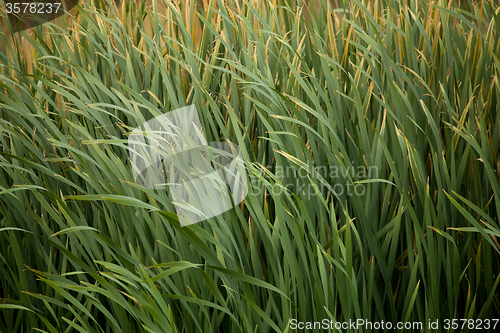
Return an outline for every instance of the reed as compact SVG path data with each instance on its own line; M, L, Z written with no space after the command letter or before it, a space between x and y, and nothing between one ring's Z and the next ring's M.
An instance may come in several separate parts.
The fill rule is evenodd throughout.
M471 319L498 319L500 179L500 82L500 12L494 0L460 6L454 1L342 0L337 8L325 1L306 21L302 0L234 1L175 2L156 0L135 5L128 0L120 8L108 0L84 1L71 19L9 36L4 30L0 43L0 332L290 332L290 320L342 322L352 320L423 322L456 318ZM231 141L240 145L252 185L244 202L226 213L197 224L181 228L168 191L145 189L135 183L128 156L127 137L132 129L155 116L195 103L208 141ZM30 58L22 55L28 42Z

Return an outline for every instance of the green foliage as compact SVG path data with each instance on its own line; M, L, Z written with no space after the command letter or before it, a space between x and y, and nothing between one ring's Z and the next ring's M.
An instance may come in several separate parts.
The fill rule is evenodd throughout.
M340 1L337 9L326 1L306 21L301 0L237 1L212 0L206 7L158 1L136 6L127 0L120 9L110 1L95 0L82 3L72 21L44 24L32 32L1 34L0 54L0 332L166 332L288 332L291 317L301 321L365 319L376 321L423 321L450 318L498 318L500 181L500 84L500 13L494 1L458 6L447 1ZM242 205L205 222L181 228L167 191L145 189L135 184L127 149L127 136L134 127L158 115L189 104L196 104L208 141L230 140L241 146L253 187ZM373 167L378 172L370 177L350 171ZM22 38L29 43L33 57L23 57ZM202 36L194 36L195 17L201 22ZM363 189L363 193L348 195L346 187ZM282 175L276 170L293 170Z

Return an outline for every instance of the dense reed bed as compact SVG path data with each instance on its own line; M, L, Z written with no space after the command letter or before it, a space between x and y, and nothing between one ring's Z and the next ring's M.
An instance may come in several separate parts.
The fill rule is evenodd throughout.
M0 332L291 332L290 320L342 322L359 319L394 322L424 322L456 318L489 319L500 318L499 299L500 123L500 21L498 1L459 4L454 1L339 1L336 6L322 0L317 11L309 13L301 0L179 2L155 0L150 3L126 1L120 6L101 0L90 0L64 19L20 33L4 30L0 45ZM144 188L134 182L126 139L133 128L160 114L191 104L196 105L208 141L232 141L241 147L251 189L245 201L220 216L181 228L169 192Z

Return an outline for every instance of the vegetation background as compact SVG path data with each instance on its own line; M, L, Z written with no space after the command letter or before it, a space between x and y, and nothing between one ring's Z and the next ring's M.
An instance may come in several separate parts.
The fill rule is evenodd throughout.
M310 13L302 0L236 1L124 1L121 6L107 0L84 1L68 17L24 32L13 32L4 19L0 50L0 332L289 332L289 318L305 321L365 319L385 322L442 320L448 318L489 319L500 318L499 285L500 140L499 113L500 89L500 12L498 2L402 1L397 0L322 2ZM197 106L208 141L230 140L241 146L249 176L260 180L263 191L250 193L241 205L205 222L181 228L168 192L145 189L134 183L126 142L131 130L148 119L192 103ZM377 179L364 179L356 174L333 176L316 173L310 166L345 169L375 166L381 171ZM362 196L333 192L335 184L364 185ZM275 175L277 167L305 172L307 177Z

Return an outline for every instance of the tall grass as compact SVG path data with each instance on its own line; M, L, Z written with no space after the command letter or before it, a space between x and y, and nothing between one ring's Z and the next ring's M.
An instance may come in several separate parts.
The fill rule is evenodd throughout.
M302 321L366 319L372 321L430 321L457 318L498 318L500 313L498 294L499 275L500 149L499 105L500 97L500 13L496 0L458 6L455 1L339 1L336 9L327 1L306 20L303 0L237 1L212 0L202 5L153 0L151 6L125 1L120 9L107 0L84 1L72 20L36 27L30 35L25 32L1 35L0 160L0 332L288 332L292 318ZM244 203L213 219L181 228L168 191L147 189L135 184L126 146L129 131L157 115L195 103L208 141L233 141L241 147L252 185ZM20 46L23 38L29 42L33 56L26 59ZM350 196L337 185L364 188ZM378 171L369 177L352 171L371 168ZM194 19L200 20L202 36L195 36ZM339 170L338 175L321 170Z

